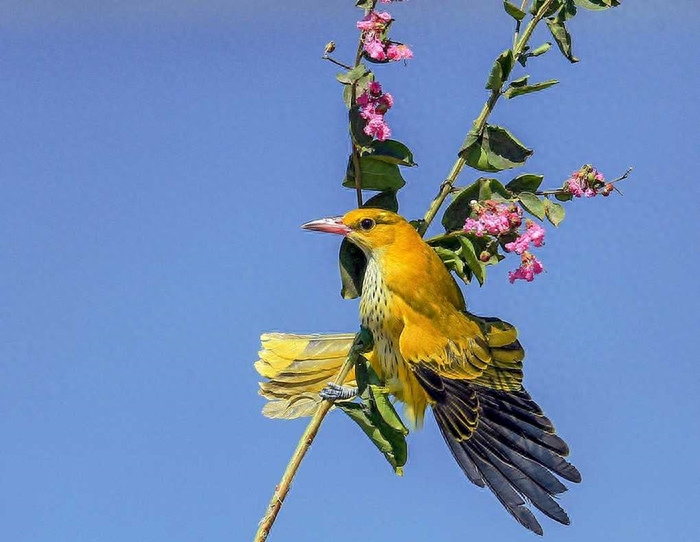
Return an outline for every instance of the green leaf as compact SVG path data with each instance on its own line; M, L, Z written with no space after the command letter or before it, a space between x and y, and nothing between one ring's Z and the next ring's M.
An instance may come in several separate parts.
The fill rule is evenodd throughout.
M556 227L562 222L565 216L565 211L563 206L555 202L550 201L549 199L544 199L544 205L546 216L551 223Z
M340 82L345 85L351 85L366 76L370 72L366 66L362 64L360 64L348 71L340 73L336 75L336 79Z
M565 57L572 63L578 62L577 58L573 56L572 49L571 37L567 29L562 15L558 15L557 17L546 19L546 23L560 50Z
M355 299L361 295L364 275L367 263L366 258L362 250L347 239L343 239L340 246L339 259L339 266L341 278L341 295L343 299Z
M528 80L530 76L529 75L525 75L525 76L519 78L512 81L509 85L509 87L513 88L517 88L522 87L527 85Z
M354 86L355 90L355 97L360 96L368 88L370 83L374 81L374 74L369 70L364 76L357 80ZM346 106L349 110L352 105L353 85L344 85L343 92L343 98Z
M515 193L526 192L536 192L543 181L544 176L537 174L521 174L510 181L505 188Z
M383 209L397 213L399 207L397 197L397 192L393 190L389 190L378 193L365 202L362 206L364 208L374 208Z
M561 0L554 0L548 8L544 15L546 17L553 15L561 6ZM535 0L532 5L530 9L530 14L534 15L539 11L547 0Z
M369 147L371 155L373 158L398 165L410 167L417 165L413 159L413 155L409 148L401 142L393 140L386 140L384 141L374 140Z
M494 63L487 81L486 89L494 91L499 91L504 83L508 78L512 70L514 62L513 53L511 49L507 49L501 53Z
M353 139L356 144L362 147L370 145L373 141L371 136L367 135L364 131L367 122L360 114L360 108L357 106L352 106L349 111L349 116L350 132Z
M471 271L469 268L465 268L465 264L458 254L453 250L440 246L434 246L433 248L445 265L450 271L454 271L456 275L462 279L465 283L469 283L471 279Z
M503 186L501 182L496 179L486 179L482 178L478 180L484 187L484 185L488 186L488 192L480 190L480 200L492 199L495 200L510 200L513 195L510 191ZM484 194L488 193L489 197L482 197L482 194Z
M586 9L597 11L598 10L603 10L608 9L612 7L616 7L620 5L620 0L575 0L576 4Z
M483 285L485 279L486 271L485 264L479 260L478 256L472 243L465 235L459 235L458 239L461 245L460 256L469 267L473 274L477 279L480 285Z
M555 194L555 198L560 201L564 202L572 200L574 196L570 193L566 192L558 192L556 193Z
M472 210L470 204L474 200L479 200L480 184L478 181L459 191L445 210L442 220L442 224L448 232L462 230L466 220L470 215Z
M507 0L504 0L504 7L505 11L517 21L522 21L526 15L526 13L516 6Z
M356 0L356 4L355 2L356 7L367 10L373 9L374 7L374 1L372 0Z
M504 94L506 98L510 99L518 96L535 92L548 88L559 83L559 81L557 80L552 79L531 85L527 85L518 87L512 87L507 89Z
M533 193L527 192L523 192L519 194L518 198L523 208L536 217L541 220L545 217L545 212L544 205L541 199Z
M553 43L549 42L545 42L545 43L534 49L530 52L529 51L528 56L535 57L541 56L542 55L549 51Z
M482 135L469 134L459 154L472 167L481 171L494 172L517 167L523 165L533 151L526 147L505 128L487 124Z
M344 412L354 421L359 425L362 430L385 457L398 475L402 475L404 466L407 458L407 447L404 435L392 430L388 425L382 423L363 405L357 403L339 402L335 405Z
M376 408L377 412L383 421L393 430L403 435L408 435L409 431L404 424L390 401L383 387L377 384L371 384L368 386L371 400Z
M405 182L396 164L386 162L375 158L372 155L359 157L361 186L362 190L373 190L378 191L397 190L404 186ZM349 188L355 188L355 176L353 160L349 160L348 166L345 178L342 185Z

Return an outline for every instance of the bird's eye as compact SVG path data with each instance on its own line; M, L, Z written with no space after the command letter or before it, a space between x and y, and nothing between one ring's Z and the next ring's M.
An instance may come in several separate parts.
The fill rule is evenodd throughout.
M369 218L366 218L360 221L360 228L363 230L367 231L372 229L375 225L375 221Z

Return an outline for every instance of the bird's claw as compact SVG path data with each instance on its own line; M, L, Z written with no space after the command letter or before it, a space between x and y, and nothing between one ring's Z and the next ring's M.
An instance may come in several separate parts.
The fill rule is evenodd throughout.
M321 398L330 401L345 400L353 398L358 395L358 388L356 387L343 386L330 381L321 391L319 394Z

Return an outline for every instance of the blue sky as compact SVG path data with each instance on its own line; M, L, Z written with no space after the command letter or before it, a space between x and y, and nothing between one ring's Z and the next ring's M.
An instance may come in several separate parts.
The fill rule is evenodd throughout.
M298 225L310 219L342 213L354 205L354 194L340 186L348 150L344 110L333 66L319 60L325 42L335 39L339 58L349 58L356 40L353 2L84 2L6 2L0 17L2 52L0 56L0 270L0 539L18 542L247 540L252 534L306 422L263 419L254 368L261 331L355 331L358 304L338 297L337 239L302 232ZM508 261L492 271L486 286L465 291L473 312L500 316L518 325L526 351L526 385L568 441L584 481L561 497L573 525L542 524L551 541L693 539L698 463L699 372L696 348L698 242L696 166L700 111L695 96L700 77L694 62L700 15L694 0L645 0L604 13L584 13L571 25L579 64L571 66L553 50L530 68L533 80L558 78L559 87L498 105L493 121L507 126L536 151L526 170L544 173L551 188L587 161L612 178L634 165L634 176L621 186L625 196L574 202L562 227L548 230L546 248L539 251L548 271L532 284L507 283ZM392 540L533 539L485 492L463 478L430 418L423 431L412 434L406 476L398 478L355 426L338 413L331 413L303 465L269 541ZM485 101L484 81L494 57L510 43L510 23L497 2L409 1L392 7L395 37L411 44L417 57L406 66L379 67L376 73L397 101L388 118L395 135L411 147L420 166L407 172L400 208L410 219L421 215L449 170L468 126ZM478 176L467 171L460 185Z

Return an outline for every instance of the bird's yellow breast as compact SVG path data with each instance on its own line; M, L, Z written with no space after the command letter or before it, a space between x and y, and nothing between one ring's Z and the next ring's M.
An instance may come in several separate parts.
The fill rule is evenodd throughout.
M385 284L384 273L380 272L379 265L376 259L370 257L365 271L360 306L361 324L372 332L375 347L368 358L374 370L390 392L405 404L407 417L413 426L420 426L428 403L427 396L416 380L410 368L401 355L399 341L404 326L401 316L397 311L398 305L390 288Z

